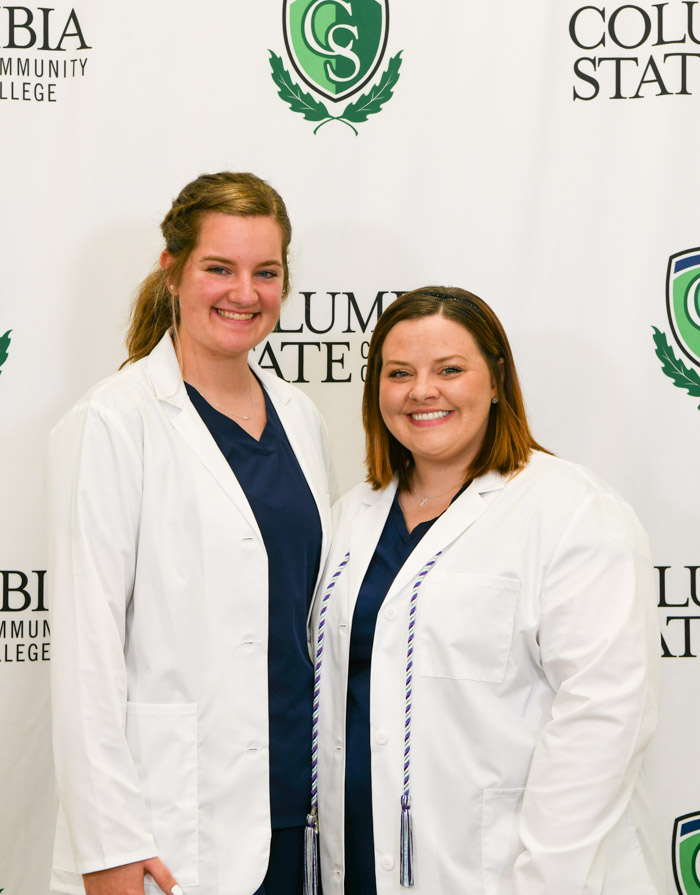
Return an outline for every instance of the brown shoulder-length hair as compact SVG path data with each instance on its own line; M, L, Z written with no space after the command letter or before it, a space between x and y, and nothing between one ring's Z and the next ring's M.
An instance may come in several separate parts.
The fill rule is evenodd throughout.
M413 456L387 429L380 411L379 398L383 345L389 331L401 321L436 315L441 315L462 325L472 334L496 384L498 402L491 405L487 429L482 446L466 473L465 482L495 469L505 475L517 470L527 463L533 449L544 450L534 439L528 426L522 394L510 346L502 325L492 309L476 295L459 288L429 286L403 294L381 314L370 342L362 409L366 440L367 481L374 490L385 488L396 474L400 489L410 490L414 466Z
M173 263L165 270L157 268L143 281L133 301L126 341L128 357L124 364L136 361L149 354L171 326L176 334L179 323L179 299L169 290L169 285L179 283L185 265L198 241L203 220L206 215L213 212L236 216L264 216L273 218L280 227L282 239L283 283L282 299L287 296L289 288L288 250L292 234L291 223L284 203L278 192L262 179L251 173L220 172L215 174L203 174L185 186L175 199L161 224L166 249L173 259Z

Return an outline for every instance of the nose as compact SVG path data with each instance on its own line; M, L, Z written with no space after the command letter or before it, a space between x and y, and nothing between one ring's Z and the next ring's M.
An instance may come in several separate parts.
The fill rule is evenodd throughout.
M247 307L257 303L257 296L255 288L255 283L252 276L242 275L237 277L235 283L232 284L230 292L230 298L233 303L240 307Z
M418 403L424 401L434 399L439 395L439 390L436 383L431 376L418 376L415 381L409 393L409 398Z

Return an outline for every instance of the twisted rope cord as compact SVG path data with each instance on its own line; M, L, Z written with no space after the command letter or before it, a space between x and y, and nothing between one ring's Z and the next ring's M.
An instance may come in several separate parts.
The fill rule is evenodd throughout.
M325 619L331 595L339 577L348 563L350 555L348 551L339 564L330 581L323 596L319 617L317 641L314 668L314 680L312 720L311 755L311 802L312 812L317 806L318 797L317 795L318 729L321 674L323 655L323 650L325 627Z
M420 572L414 584L410 602L408 632L405 693L404 739L403 792L402 804L406 807L410 804L410 768L411 746L412 683L413 679L413 659L417 601L420 587L424 579L435 564L442 551L438 551L425 565Z

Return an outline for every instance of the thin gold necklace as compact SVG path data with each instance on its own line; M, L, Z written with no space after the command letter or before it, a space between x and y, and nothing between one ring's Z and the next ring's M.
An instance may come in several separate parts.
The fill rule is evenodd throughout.
M256 407L255 397L253 389L253 377L249 369L251 406L251 411L249 415L244 415L236 413L223 405L211 399L207 398L208 402L237 418L244 420L250 420L254 415Z

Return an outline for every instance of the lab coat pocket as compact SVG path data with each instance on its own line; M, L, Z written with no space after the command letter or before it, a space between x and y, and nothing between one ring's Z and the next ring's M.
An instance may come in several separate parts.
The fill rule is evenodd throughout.
M161 704L127 703L126 736L142 788L143 796L151 812L152 830L159 856L181 886L198 885L197 723L197 704Z
M518 833L518 821L524 788L484 790L482 798L482 828L481 832L482 870L485 895L509 895L512 891L512 872L517 857L522 850L522 846Z
M426 676L494 682L503 681L511 643L515 611L520 581L512 578L462 573L450 573L434 570L426 580L426 586L418 612L418 646L416 659L419 673Z

